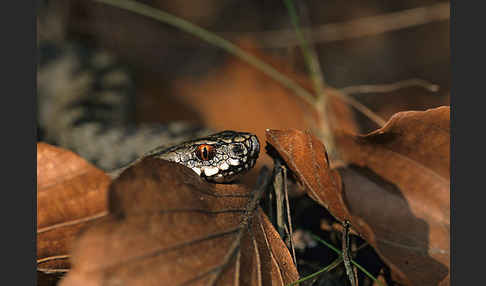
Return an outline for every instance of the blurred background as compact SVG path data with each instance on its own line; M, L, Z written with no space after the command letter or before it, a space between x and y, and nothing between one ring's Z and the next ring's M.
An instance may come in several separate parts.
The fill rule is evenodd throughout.
M343 88L348 86L390 83L417 78L436 84L440 87L436 93L419 86L402 88L389 92L353 94L351 95L387 120L393 113L404 110L420 110L449 104L450 74L450 60L449 5L447 1L420 0L390 1L371 0L363 1L309 1L293 1L303 29L310 31L307 35L315 47L326 84L335 88ZM269 96L274 90L265 85L276 85L272 81L253 74L258 73L220 49L180 30L148 18L94 1L64 0L49 0L48 4L49 18L62 23L58 36L66 39L79 41L86 45L104 49L114 54L132 70L137 85L137 121L164 122L180 119L215 125L199 107L207 108L204 102L224 101L221 97L238 97L238 93L248 97L245 103L252 109L252 100ZM249 1L223 0L189 1L144 0L140 2L180 17L211 31L258 54L266 61L270 61L279 69L306 78L308 73L284 2L279 0L253 0ZM377 127L367 123L363 115L353 112L364 133ZM287 127L277 123L262 128ZM241 102L235 99L235 106Z

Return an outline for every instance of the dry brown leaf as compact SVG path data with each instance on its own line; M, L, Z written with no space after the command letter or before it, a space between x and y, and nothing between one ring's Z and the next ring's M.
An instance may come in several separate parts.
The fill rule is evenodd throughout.
M350 220L353 226L375 249L392 270L393 278L404 285L449 285L450 237L450 202L449 107L443 107L421 112L404 112L396 114L384 127L364 136L359 136L341 133L337 138L343 155L347 161L355 165L339 170L341 177L328 168L324 145L308 133L293 130L287 131L267 131L267 140L277 151L297 177L307 188L309 195L324 206L340 220L346 218Z
M440 213L435 213L436 204L429 206L422 206L423 210L418 210L412 206L422 204L419 198L405 192L368 169L353 167L339 170L343 181L346 202L352 214L353 227L370 243L392 271L392 278L404 285L449 285L449 265L450 253L449 245L450 229L449 224Z
M400 112L391 117L385 126L366 135L358 136L351 136L345 133L339 134L340 143L340 148L343 152L343 157L350 162L362 166L380 163L378 162L394 164L397 160L403 160L407 158L416 163L411 163L414 167L419 168L425 172L433 172L437 178L442 178L448 181L450 176L450 107L445 106L424 111L414 111ZM392 170L383 170L384 178L388 178L387 172ZM375 167L371 168L377 172Z
M72 256L73 268L61 283L62 286L71 285L177 285L194 282L190 285L274 285L284 285L298 279L298 274L286 246L257 204L256 193L240 185L211 184L204 181L191 170L181 165L151 158L147 158L140 163L126 170L110 187L109 200L109 215L106 220L86 230L76 243Z
M354 224L373 233L374 246L388 264L392 267L394 278L405 284L416 285L449 285L450 250L450 107L441 107L424 111L401 112L394 115L384 127L364 136L352 136L342 134L338 140L343 151L343 155L348 162L372 171L355 168L342 172L348 206L356 220Z
M38 268L48 270L70 268L66 256L70 243L80 229L90 222L106 213L106 195L110 179L104 172L93 166L77 155L70 151L43 143L37 143L37 250Z
M324 145L314 136L309 132L305 132L293 129L287 130L267 130L266 137L268 142L279 154L293 173L297 177L297 181L304 185L310 197L325 207L340 221L350 220L351 216L343 200L343 194L340 185L340 181L339 174L335 171L330 169L328 159Z

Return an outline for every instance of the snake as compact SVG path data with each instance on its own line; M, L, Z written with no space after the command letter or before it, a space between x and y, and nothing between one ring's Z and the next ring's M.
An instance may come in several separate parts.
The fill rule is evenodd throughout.
M252 133L229 130L218 132L202 126L176 121L163 124L136 124L134 119L135 85L130 69L110 53L72 40L59 39L38 31L37 94L37 106L38 140L69 149L115 178L125 169L147 157L152 157L177 163L188 167L201 177L212 183L229 183L253 168L258 157L260 149L258 138ZM38 27L50 26L38 18Z
M166 148L161 146L150 151L141 158L151 157L178 163L192 169L195 173L211 182L220 183L224 183L231 182L254 167L260 151L260 144L256 135L246 132L239 132L230 130L226 130L221 132L213 134L203 138L199 138Z

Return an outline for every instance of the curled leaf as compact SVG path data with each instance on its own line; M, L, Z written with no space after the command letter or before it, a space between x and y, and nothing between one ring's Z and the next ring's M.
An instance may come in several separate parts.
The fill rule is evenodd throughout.
M309 132L305 132L293 129L288 130L267 130L266 137L269 144L275 149L295 175L300 183L306 188L307 194L327 209L340 221L349 220L351 216L343 200L343 192L340 186L340 179L339 174L335 171L330 169L328 159L324 145L314 136Z

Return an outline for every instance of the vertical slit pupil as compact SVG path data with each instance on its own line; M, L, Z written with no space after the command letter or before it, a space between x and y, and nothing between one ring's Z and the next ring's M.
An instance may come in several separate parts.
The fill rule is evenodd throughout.
M203 156L202 156L204 160L208 160L208 149L205 145L205 147L203 147Z
M197 153L196 153L198 158L201 160L206 161L210 160L213 156L212 151L212 146L206 145L200 145L198 148Z

